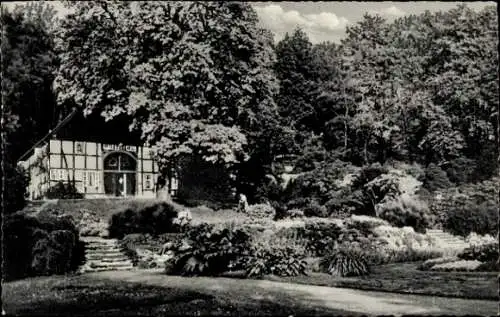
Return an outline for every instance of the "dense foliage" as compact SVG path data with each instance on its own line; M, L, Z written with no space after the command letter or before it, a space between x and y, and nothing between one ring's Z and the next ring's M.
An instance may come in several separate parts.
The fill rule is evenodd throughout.
M67 1L71 12L54 28L54 12L44 5L29 5L12 13L2 10L2 95L6 108L2 110L3 156L4 206L10 213L23 206L25 180L14 167L19 155L48 131L69 108L75 107L90 118L105 118L109 127L118 122L130 127L152 146L164 174L175 165L180 182L179 199L188 203L211 201L215 207L234 200L234 188L246 194L250 203L269 202L281 218L293 209L296 215L345 218L353 214L380 216L396 226L410 226L419 231L432 224L464 236L472 232L495 234L498 202L490 197L492 184L481 186L498 171L498 19L494 6L475 11L462 4L446 12L426 12L389 21L367 13L359 22L349 25L342 43L311 43L304 31L298 28L273 46L271 33L258 27L258 18L250 4L230 2L87 2ZM115 217L112 224L116 237L133 232L159 233L173 229L170 212L148 210L143 212L128 211ZM424 204L451 188L458 190L465 198L455 199L443 194L454 205L438 212ZM283 174L275 168L278 158L291 156L292 170ZM410 175L421 184L409 190L402 179ZM51 190L49 197L69 198L72 194L58 194ZM405 175L395 174L392 164ZM58 108L52 86L57 94Z
M97 2L75 2L67 2L74 11L63 20L58 45L61 56L61 64L56 81L60 102L73 101L87 113L98 112L110 119L126 114L134 118L133 126L142 131L143 139L157 148L159 164L163 166L169 161L186 155L199 154L208 162L221 163L236 163L250 153L245 147L253 139L252 132L257 132L264 125L258 119L274 110L272 97L276 85L271 69L273 56L269 34L257 27L257 16L249 4L230 2L140 2L132 8L131 3Z
M194 227L186 233L183 240L180 245L176 250L175 255L167 266L167 274L196 275L218 275L229 270L232 264L237 262L242 256L246 255L250 248L249 243L249 236L245 231L231 227L222 228L206 224Z
M59 182L58 183L49 188L46 193L46 197L49 199L79 199L83 198L83 194L79 193L74 185L75 184Z
M64 274L75 270L84 258L83 245L79 240L78 231L70 218L54 216L49 213L35 217L24 214L16 213L4 217L3 229L4 239L2 244L3 252L3 265L2 270L3 278L10 280L32 276L59 274Z
M412 197L407 195L403 195L393 200L389 200L382 204L378 205L378 216L383 219L386 220L393 225L399 227L409 226L414 228L418 232L425 232L425 229L430 225L430 216L428 207L424 201L420 201L416 197Z
M478 205L473 202L469 202L462 206L458 206L455 210L450 211L444 224L444 229L454 234L464 236L464 237L468 235L472 232L483 235L486 234L496 235L498 232L498 203L489 201Z
M137 233L147 233L156 235L169 232L174 232L180 230L180 225L174 223L174 219L176 218L179 212L175 206L166 202L162 202L148 206L138 210L130 208L112 215L109 225L109 236L113 238L121 238L128 234Z
M21 155L50 129L56 119L57 113L54 100L54 95L51 88L56 61L53 45L53 33L54 11L52 7L44 3L31 3L24 6L17 6L12 12L1 6L2 39L1 44L2 109L1 113L2 129L1 156L2 166L0 174L0 182L2 186L2 213L8 214L20 210L24 205L27 181L22 170L16 167L17 161Z
M249 277L258 277L266 275L287 276L291 276L306 275L307 264L304 259L305 256L292 247L272 245L274 246L261 246L253 250L252 254L248 259L244 266L246 270L246 275Z
M462 252L457 256L460 258L466 260L477 260L483 262L498 262L499 258L499 243L497 242L495 243L491 243L479 245L473 245Z

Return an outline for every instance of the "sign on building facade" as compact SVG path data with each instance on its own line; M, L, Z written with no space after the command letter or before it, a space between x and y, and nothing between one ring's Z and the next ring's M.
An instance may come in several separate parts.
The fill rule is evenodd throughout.
M62 140L51 140L44 145L35 149L33 155L20 163L29 173L30 181L28 192L31 199L39 199L43 198L48 189L60 182L74 184L78 192L83 194L85 198L102 197L128 197L132 196L145 197L155 197L157 188L156 187L159 175L158 166L154 159L150 148L133 146ZM175 195L177 188L177 182L175 178L171 178L168 183L170 194Z

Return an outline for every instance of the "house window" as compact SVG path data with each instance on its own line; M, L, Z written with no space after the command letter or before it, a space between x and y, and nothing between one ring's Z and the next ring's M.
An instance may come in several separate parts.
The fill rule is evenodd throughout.
M59 170L58 171L58 177L57 179L62 181L67 179L67 175L66 170L61 169Z
M76 143L76 153L83 153L83 144L81 142L77 142L79 143Z
M151 189L151 175L146 175L145 186L146 189Z
M84 186L89 187L93 187L97 188L99 185L99 178L97 174L97 172L91 171L85 171L83 175L83 180Z

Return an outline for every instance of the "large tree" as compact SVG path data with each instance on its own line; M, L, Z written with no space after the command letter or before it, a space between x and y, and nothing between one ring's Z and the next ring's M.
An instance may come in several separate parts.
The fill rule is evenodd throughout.
M27 181L22 170L18 169L16 164L21 155L46 134L57 119L58 115L52 90L53 72L57 62L54 50L52 31L54 23L54 13L52 6L42 3L30 3L16 7L12 12L1 6L2 39L1 45L2 59L2 109L1 113L2 137L1 141L2 147L2 166L0 175L2 188L2 213L8 213L16 211L23 207Z
M302 29L297 29L291 34L287 33L283 39L276 45L276 50L277 60L275 66L276 75L280 81L280 89L279 96L277 100L279 112L284 126L292 127L302 136L318 129L318 117L315 107L315 101L317 93L317 76L314 62L313 47L306 33ZM300 144L304 140L298 140Z
M12 118L7 121L7 151L12 160L17 160L21 154L47 133L57 120L58 114L55 104L55 98L52 90L53 72L57 65L57 57L54 51L54 45L52 32L54 25L55 18L52 6L44 3L30 3L22 6L18 6L11 12L2 7L1 17L2 21L2 94L3 114Z
M95 2L67 2L75 11L64 19L59 34L59 48L62 54L61 65L56 82L60 102L74 103L88 113L97 112L110 119L126 114L134 119L132 128L140 128L144 140L156 148L160 165L182 156L196 154L211 162L236 163L249 153L247 136L260 129L262 114L274 110L273 95L277 86L270 68L273 58L269 35L257 27L257 16L249 4L229 2L146 2L131 3L99 1Z

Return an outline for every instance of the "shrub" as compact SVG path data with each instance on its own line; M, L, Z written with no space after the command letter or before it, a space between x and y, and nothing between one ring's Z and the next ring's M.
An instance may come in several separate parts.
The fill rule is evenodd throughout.
M232 263L236 262L242 257L248 255L249 245L249 236L245 231L231 227L222 228L207 224L203 224L193 228L185 234L183 242L178 247L172 260L167 266L167 274L196 275L218 275L229 270Z
M354 249L352 249L346 246L342 246L337 249L332 251L332 253L326 256L322 259L320 263L320 267L328 273L332 275L344 277L351 276L361 276L369 274L369 268L368 264L364 259L362 253Z
M253 205L250 205L247 212L248 216L255 219L274 219L276 212L274 208L270 205L266 204L257 204Z
M381 218L398 227L411 226L418 232L425 232L426 227L428 227L430 223L429 209L426 203L414 197L407 195L402 195L395 199L391 199L377 205L377 215Z
M307 222L304 226L295 229L297 233L297 238L306 241L306 249L310 256L322 256L326 254L334 245L337 240L341 234L341 228L337 224L329 222Z
M298 252L293 248L273 245L275 246L261 246L255 249L245 264L246 274L249 277L259 277L264 275L291 276L306 275L307 264L304 259L304 255Z
M177 210L175 206L165 202L156 204L151 205L137 211L130 209L112 215L109 227L109 233L110 237L120 239L127 234L138 233L149 233L155 235L170 232L175 232L180 230L180 226L173 223L178 214Z
M79 193L73 183L68 183L58 182L57 184L51 187L47 190L46 195L48 199L81 199L84 197L83 194Z
M431 163L425 168L425 172L424 176L422 180L424 188L432 192L441 189L452 187L453 184L450 181L445 171L443 171L440 167L433 163Z
M479 205L477 205L472 202L467 202L465 206L456 208L456 210L447 213L444 226L444 230L456 235L467 237L472 231L482 235L489 234L495 236L498 232L498 204L493 201L486 201Z
M358 200L355 195L361 193L361 191L355 194L352 192L350 188L342 188L335 191L330 192L330 199L325 203L325 207L327 210L330 217L339 218L345 218L356 212L356 210L362 209L365 203L358 204Z
M460 259L467 260L477 260L483 262L498 261L499 257L499 245L498 240L497 242L480 245L474 245L467 248L461 252L458 256Z
M2 246L3 250L3 277L7 280L39 275L62 274L76 270L79 265L84 260L84 249L83 244L78 237L78 232L74 224L66 217L60 217L45 215L44 217L38 218L19 213L15 213L5 218L3 226L4 234L4 238Z

